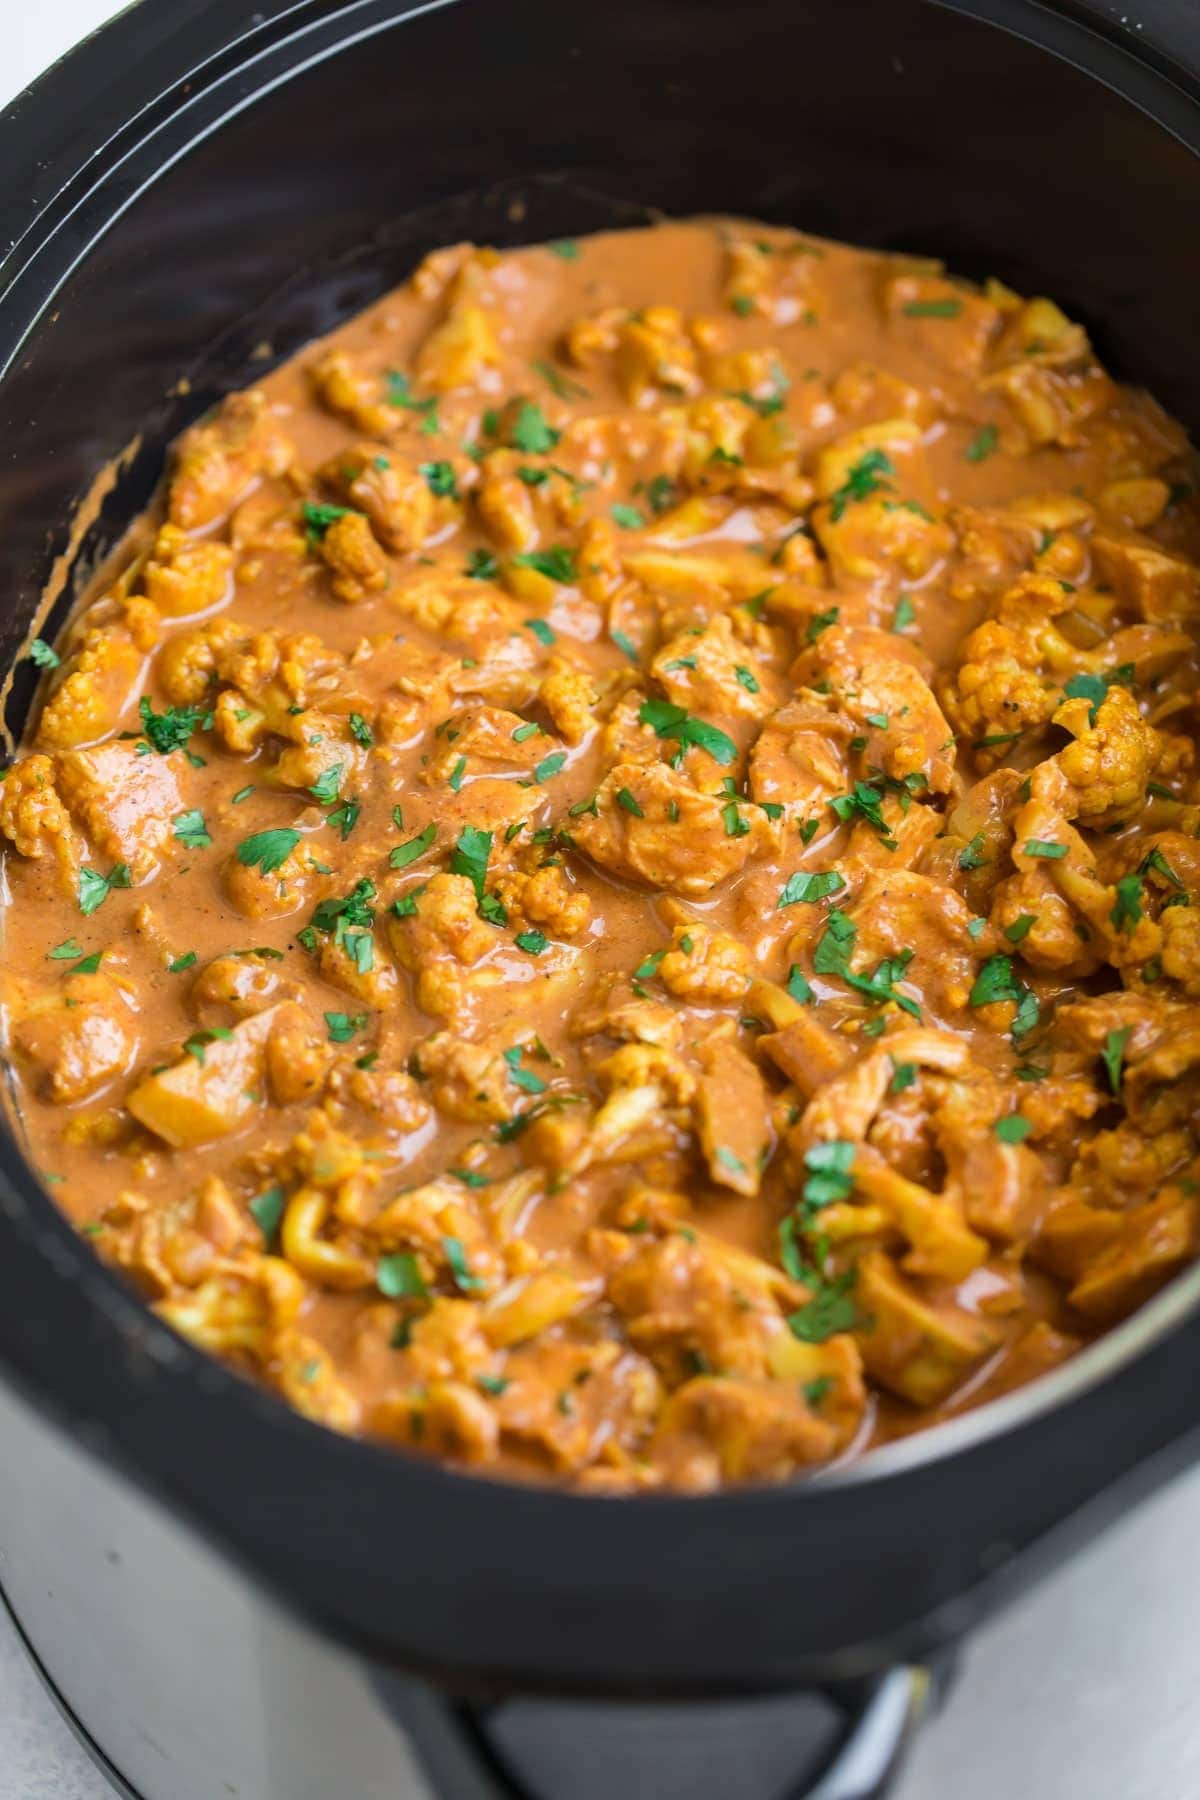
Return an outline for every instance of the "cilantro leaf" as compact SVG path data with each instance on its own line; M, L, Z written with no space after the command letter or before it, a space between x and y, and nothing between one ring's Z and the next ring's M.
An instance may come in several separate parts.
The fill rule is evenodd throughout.
M1119 1094L1122 1087L1124 1055L1127 1043L1131 1033L1131 1027L1126 1027L1110 1030L1106 1035L1102 1053L1102 1058L1108 1078L1111 1091L1115 1095Z
M575 581L577 574L576 551L568 546L559 545L540 550L517 554L512 559L514 566L533 570L558 584L566 585Z
M272 873L280 867L294 851L300 840L300 832L292 828L275 828L253 834L245 839L236 849L237 860L245 867L259 866L264 875Z
M421 857L432 845L436 839L437 827L435 823L430 823L418 834L392 850L389 857L390 866L397 869L406 867Z
M129 867L124 862L115 865L108 875L104 876L89 868L82 868L79 873L77 893L79 908L83 914L90 915L96 911L114 888L128 888L132 885Z
M850 467L843 483L830 497L831 518L834 523L839 522L850 503L864 500L877 491L892 488L894 484L889 478L896 474L895 466L884 450L874 448L869 450Z
M544 454L555 448L562 434L550 426L541 408L534 402L526 400L521 403L510 432L510 440L513 447L527 454Z
M664 700L648 699L639 708L639 722L651 727L660 738L674 738L684 748L691 746L702 748L722 766L727 766L736 760L736 746L723 730L689 714L687 710Z
M37 667L48 670L56 669L60 664L61 659L57 652L40 636L31 641L29 649L29 658Z
M185 747L193 733L200 729L206 729L210 715L199 706L169 707L157 715L150 699L143 695L139 702L139 712L145 737L159 754L165 755Z
M815 903L841 890L845 885L844 877L836 870L809 873L795 872L788 879L780 893L777 902L777 909L800 903Z
M173 835L189 849L202 849L211 846L213 840L207 829L203 814L197 809L191 809L176 816L173 821Z

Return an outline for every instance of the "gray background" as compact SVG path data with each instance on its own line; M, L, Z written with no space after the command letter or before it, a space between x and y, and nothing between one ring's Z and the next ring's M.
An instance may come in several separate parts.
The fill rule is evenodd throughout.
M896 1800L1181 1800L1196 1800L1200 1787L1200 1471L1179 1479L974 1639L951 1708L923 1732ZM109 1791L45 1694L7 1620L0 1616L0 1800L111 1800ZM119 9L107 0L10 0L0 5L5 53L0 68L0 104L72 43ZM1014 96L1014 129L1021 115L1020 97ZM262 1795L249 1800L289 1800L286 1795Z

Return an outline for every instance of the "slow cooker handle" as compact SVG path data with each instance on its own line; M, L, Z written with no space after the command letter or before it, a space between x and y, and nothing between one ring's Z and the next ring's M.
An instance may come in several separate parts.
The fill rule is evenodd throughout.
M643 1793L651 1775L656 1800L764 1800L763 1720L755 1715L756 1702L692 1702L690 1712L705 1714L708 1728L722 1708L737 1713L753 1733L754 1757L739 1754L736 1737L724 1739L725 1760L707 1758L712 1738L707 1731L699 1789L694 1750L686 1766L673 1766L672 1749L690 1736L683 1707L638 1707L620 1703L502 1701L483 1706L467 1703L412 1678L376 1672L375 1679L410 1741L437 1800L587 1800L620 1792ZM812 1744L791 1786L773 1758L768 1791L791 1800L883 1800L892 1790L916 1729L950 1678L950 1664L936 1668L897 1666L871 1682L822 1696L835 1701L846 1722L814 1770ZM510 1705L526 1715L518 1750L502 1722ZM622 1744L613 1727L622 1714L636 1718L636 1732ZM536 1714L535 1730L529 1730L529 1710Z

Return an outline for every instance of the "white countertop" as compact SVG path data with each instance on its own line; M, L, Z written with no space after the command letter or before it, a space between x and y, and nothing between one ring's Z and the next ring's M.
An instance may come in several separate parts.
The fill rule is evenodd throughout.
M896 1800L1011 1800L1186 1800L1200 1793L1200 1640L1196 1596L1200 1591L1200 1470L1176 1481L973 1640L958 1688L945 1715L924 1730ZM111 1792L43 1689L7 1619L0 1615L0 1800L110 1800ZM0 104L77 39L120 9L109 0L46 0L9 8L0 78ZM286 1795L262 1795L253 1800L289 1800ZM146 0L151 5L177 4L177 0Z

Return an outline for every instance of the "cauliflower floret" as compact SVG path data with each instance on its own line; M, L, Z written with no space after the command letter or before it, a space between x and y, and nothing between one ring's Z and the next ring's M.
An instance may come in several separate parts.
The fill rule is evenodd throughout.
M587 927L591 914L591 904L587 894L572 885L563 869L556 865L548 865L528 874L513 870L500 876L496 884L496 892L512 924L523 918L531 924L545 927L554 937L572 938L579 936Z
M598 697L590 673L559 656L553 656L538 689L538 699L564 741L573 746L581 743L595 724L593 712Z
M379 400L379 379L364 375L344 351L327 351L311 367L310 374L320 402L330 411L344 419L357 431L374 438L387 438L396 430L399 419L398 411Z
M319 470L320 480L347 504L364 515L383 547L395 555L418 551L435 526L435 498L426 479L417 465L401 458L394 451L384 454L370 447L359 446L341 451Z
M199 613L219 605L229 597L233 553L227 545L211 540L192 540L175 525L164 523L159 531L142 579L147 597L160 613L174 617Z
M197 705L207 697L218 679L217 670L219 655L233 645L246 641L248 634L247 628L231 618L221 618L170 637L157 658L155 674L168 701L176 706Z
M80 643L64 661L39 719L36 735L37 745L49 749L67 749L96 741L115 729L141 682L144 660L142 651L125 626L110 625L87 629Z
M37 860L49 849L54 856L65 890L73 895L84 849L55 785L55 768L52 758L37 753L11 766L0 782L0 833L9 838L20 855Z
M320 539L320 554L331 572L330 586L335 597L347 604L357 604L386 589L389 579L388 561L373 534L365 514L349 509L332 522Z
M253 389L228 395L211 418L190 428L179 441L168 497L169 521L187 532L202 528L229 512L258 478L283 474L292 462L292 447L278 426L273 407L261 389Z
M1063 681L1070 675L1109 665L1104 654L1084 653L1064 636L1052 621L1072 607L1072 598L1061 582L1041 574L1026 574L1001 596L994 618L986 620L963 640L956 669L939 678L937 692L956 731L973 746L982 769L1004 759L1016 735L1047 725L1058 706ZM1004 740L994 745L986 742L990 737Z
M681 999L702 1004L720 1004L739 1000L745 993L751 977L750 957L744 945L736 938L696 921L689 921L674 928L672 946L661 959L657 972L667 990Z
M1065 777L1069 790L1066 799L1068 817L1080 819L1093 829L1120 821L1139 809L1144 801L1146 784L1158 766L1163 747L1161 736L1143 719L1133 696L1124 687L1112 686L1098 707L1086 698L1066 698L1056 710L1052 723L1071 733L1074 741L1052 759Z
M419 1044L413 1052L413 1065L418 1075L428 1081L434 1103L446 1116L470 1122L506 1120L516 1111L522 1090L514 1083L514 1074L521 1070L522 1029L513 1027L492 1034L479 1042L472 1042L447 1030L439 1031Z

